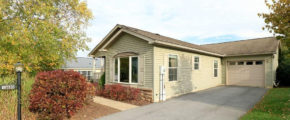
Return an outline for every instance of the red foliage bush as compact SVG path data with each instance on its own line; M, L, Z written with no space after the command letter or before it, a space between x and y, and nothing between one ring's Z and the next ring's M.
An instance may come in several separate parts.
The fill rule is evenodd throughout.
M39 119L58 119L56 120L62 119L65 117L70 118L76 111L82 107L85 100L87 93L88 95L87 88L88 90L87 84L85 78L81 76L78 72L70 71L65 71L57 70L55 71L41 72L37 74L34 84L30 93L30 104L29 109L31 112L38 113Z
M93 83L88 82L87 85L86 97L89 98L93 98L91 97L95 96L96 87L95 86Z
M134 88L120 85L121 84L114 84L112 85L107 85L106 84L105 89L98 89L96 94L100 96L101 96L112 99L120 101L127 101L134 100L138 100L140 96L140 90L138 88Z

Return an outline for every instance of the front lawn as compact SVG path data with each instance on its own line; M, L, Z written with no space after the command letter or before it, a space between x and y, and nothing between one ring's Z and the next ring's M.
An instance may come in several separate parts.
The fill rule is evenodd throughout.
M241 120L290 120L290 88L272 88L274 89L270 89L261 101L255 105L253 109L251 110L245 115L241 117Z

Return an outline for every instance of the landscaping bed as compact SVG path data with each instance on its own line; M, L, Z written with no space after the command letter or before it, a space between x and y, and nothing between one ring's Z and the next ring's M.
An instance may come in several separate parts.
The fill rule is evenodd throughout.
M97 85L95 86L97 90L96 93L97 96L99 96L110 99L127 103L139 106L146 105L151 103L151 100L145 99L142 96L142 91L140 89L126 86L123 86L119 84L114 84L112 85L106 85L103 89L97 86Z
M96 118L100 118L100 117L108 115L114 113L119 112L121 111L110 107L93 102L93 100L88 100L90 101L86 101L85 106L80 110L73 116L71 116L73 117L69 119L72 120L95 120Z
M260 102L256 104L252 110L251 110L245 115L241 117L241 120L290 120L290 88L274 88L269 90Z

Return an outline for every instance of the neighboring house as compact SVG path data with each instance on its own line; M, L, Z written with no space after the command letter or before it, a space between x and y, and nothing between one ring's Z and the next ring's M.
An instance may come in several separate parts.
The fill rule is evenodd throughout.
M66 61L65 65L61 68L64 70L71 70L76 71L83 75L89 81L97 81L99 78L101 74L101 59L97 59L81 57L78 57L74 60Z
M232 85L247 86L271 88L275 79L275 75L278 64L278 53L280 45L279 41L272 37L221 43L204 45L196 45L153 33L130 27L122 25L116 25L94 49L88 54L92 57L101 58L105 58L106 84L116 84L116 83L139 88L146 93L147 97L151 98L155 102L183 94L208 88L220 85Z

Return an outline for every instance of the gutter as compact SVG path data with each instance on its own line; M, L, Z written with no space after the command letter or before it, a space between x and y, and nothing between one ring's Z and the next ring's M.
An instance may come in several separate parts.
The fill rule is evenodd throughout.
M226 55L223 57L232 57L243 56L247 56L260 55L269 55L276 54L276 52L271 52L267 53L258 53L248 54L244 54L230 55Z
M225 55L214 53L206 51L193 48L189 47L181 46L182 45L173 44L165 42L157 41L153 41L155 42L151 42L150 44L161 45L166 45L171 47L180 48L192 51L206 54L220 57L225 57Z

